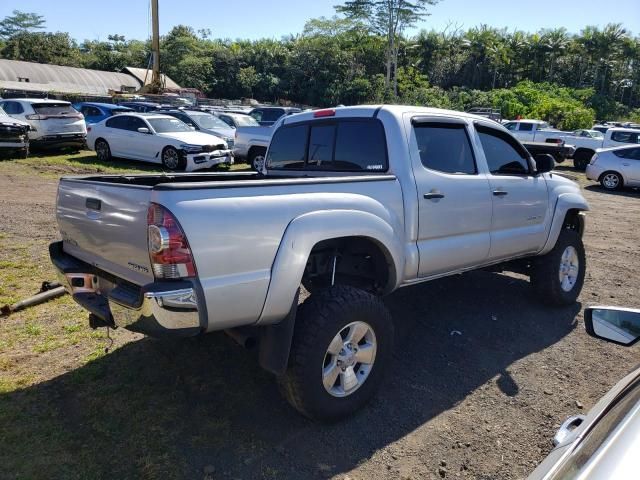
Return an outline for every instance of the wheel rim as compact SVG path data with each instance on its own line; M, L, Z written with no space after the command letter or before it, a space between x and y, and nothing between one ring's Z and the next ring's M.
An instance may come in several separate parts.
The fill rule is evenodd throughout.
M619 179L617 175L615 174L608 174L603 177L603 178L602 182L605 187L606 188L610 189L614 189L618 187L619 183Z
M573 289L577 281L580 265L577 250L572 246L567 246L564 251L561 258L559 273L560 285L563 291L568 292Z
M108 148L109 148L107 144L103 142L99 142L96 146L96 151L98 159L102 160L103 161L107 159L108 157Z
M173 170L178 167L179 160L177 151L173 149L167 149L163 154L163 160L166 167Z
M262 155L258 155L254 157L253 164L253 168L257 171L261 171L265 161L265 157Z
M370 325L364 322L357 321L349 324L339 331L332 340L325 354L322 370L322 379L325 390L334 397L345 397L352 394L363 385L372 370L375 360L377 348L376 336Z

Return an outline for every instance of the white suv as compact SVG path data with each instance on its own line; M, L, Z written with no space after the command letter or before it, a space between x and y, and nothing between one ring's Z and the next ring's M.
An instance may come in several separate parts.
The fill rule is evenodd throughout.
M9 116L26 121L30 124L29 138L32 146L46 146L84 148L87 130L83 115L74 109L69 102L59 100L41 99L5 99L0 102L0 106Z

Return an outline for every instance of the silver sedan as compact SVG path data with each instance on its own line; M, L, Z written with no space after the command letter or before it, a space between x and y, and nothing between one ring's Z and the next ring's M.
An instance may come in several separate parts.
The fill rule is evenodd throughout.
M599 182L605 190L616 190L626 187L640 187L640 145L635 145L598 150L593 156L586 169L586 175L588 179Z

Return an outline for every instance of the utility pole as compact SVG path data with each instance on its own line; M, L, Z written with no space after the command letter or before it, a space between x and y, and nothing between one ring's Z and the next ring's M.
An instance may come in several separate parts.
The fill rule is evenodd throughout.
M151 89L154 91L160 91L163 87L162 78L160 72L160 49L159 26L158 0L151 0L152 20L152 76Z

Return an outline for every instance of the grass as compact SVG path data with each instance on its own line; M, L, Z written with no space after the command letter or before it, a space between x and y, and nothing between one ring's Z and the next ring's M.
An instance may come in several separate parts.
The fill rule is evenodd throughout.
M227 468L234 468L227 455L265 447L252 438L230 442L229 437L235 433L230 415L235 414L235 405L251 394L241 387L225 390L226 372L204 366L247 362L246 355L225 343L213 348L210 342L188 341L165 345L121 329L109 332L114 345L107 339L105 329L90 330L86 313L67 295L49 302L0 318L0 463L0 478L23 479L57 478L66 479L137 478L149 479L202 478L202 465L227 463ZM0 305L13 303L37 293L43 280L55 280L55 274L48 258L48 238L26 238L0 224ZM0 161L0 174L7 177L28 176L33 189L65 174L157 172L156 166L124 161L99 162L91 151L67 155L38 155L25 159ZM255 378L241 378L239 385L251 385ZM31 211L24 211L25 222L32 221ZM55 235L54 219L47 228ZM29 192L11 191L9 195L23 195ZM246 168L245 164L231 166L235 170ZM268 470L267 478L272 478L276 472Z
M56 178L62 175L69 174L126 174L139 173L162 172L160 165L121 159L114 159L108 162L99 161L93 151L81 151L73 154L57 154L51 155L44 153L36 153L25 159L7 159L0 162L0 174L14 174L31 175L35 174L47 178ZM244 163L239 163L232 166L222 165L213 168L220 171L231 170L245 170L250 167Z

